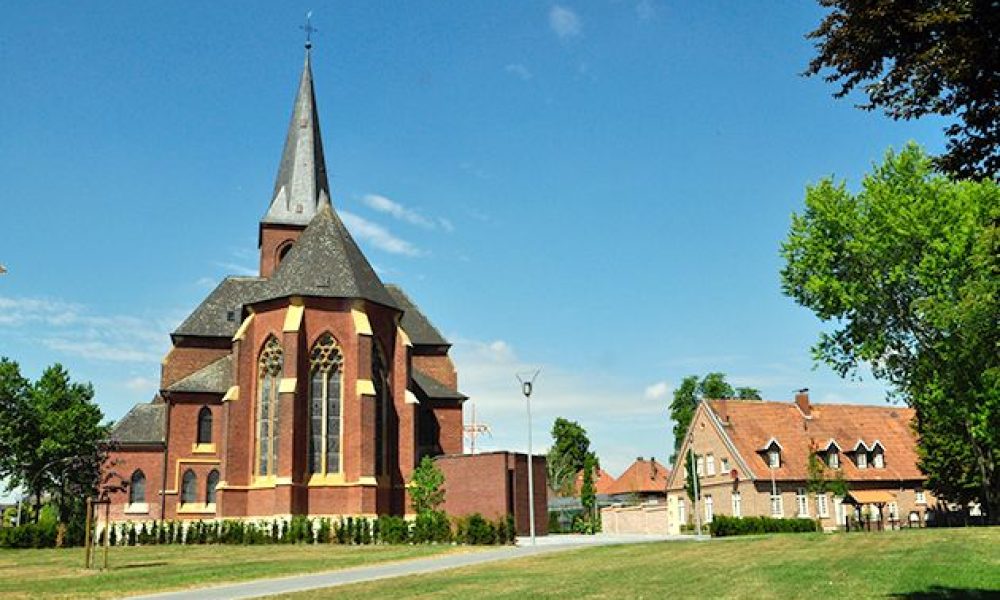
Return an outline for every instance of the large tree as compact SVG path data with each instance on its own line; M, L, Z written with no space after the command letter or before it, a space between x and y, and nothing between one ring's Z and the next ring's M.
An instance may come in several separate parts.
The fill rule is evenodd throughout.
M573 491L577 475L585 468L587 456L590 452L590 441L584 428L576 422L559 417L554 422L551 432L553 443L547 455L547 463L549 484L552 489L564 495L570 495Z
M948 151L937 162L945 170L962 177L995 177L1000 169L1000 10L994 0L818 0L821 5L830 10L818 27L806 37L815 40L817 53L808 66L807 75L825 74L825 80L840 84L835 97L845 97L858 88L867 95L867 102L860 106L867 110L881 109L893 119L910 119L932 114L954 117L956 121L947 127Z
M674 463L698 404L701 399L720 399L724 398L761 399L759 390L749 387L742 387L734 389L726 380L726 374L719 372L711 372L699 380L698 375L691 375L684 378L679 387L673 391L673 398L669 407L670 417L673 422L674 450L669 462Z
M791 229L781 251L786 263L781 273L783 291L830 325L813 348L815 358L832 366L842 376L856 375L859 365L867 364L875 376L891 383L892 395L915 407L920 467L928 477L928 485L942 499L963 503L980 500L986 507L993 522L1000 522L1000 298L1000 186L991 181L956 181L934 172L931 159L913 143L898 153L888 152L884 162L865 177L857 194L829 178L807 188L804 213L793 215Z
M81 500L97 490L102 465L108 456L104 444L109 428L102 423L104 416L93 400L94 391L92 385L72 382L67 371L59 363L47 368L37 382L31 383L21 376L17 364L6 359L0 359L0 453L0 476L7 478L10 485L26 488L34 498L37 507L43 494L49 492L58 511L61 522L68 523L81 507Z

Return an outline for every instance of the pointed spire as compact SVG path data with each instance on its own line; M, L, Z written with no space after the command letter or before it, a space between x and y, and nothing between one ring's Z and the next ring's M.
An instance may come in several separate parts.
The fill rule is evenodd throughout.
M276 180L271 205L261 222L306 226L323 206L330 204L330 195L311 70L311 44L307 43L305 61Z

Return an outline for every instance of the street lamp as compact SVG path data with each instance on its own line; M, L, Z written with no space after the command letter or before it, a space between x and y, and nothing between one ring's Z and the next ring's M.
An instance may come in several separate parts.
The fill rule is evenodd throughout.
M528 500L529 508L530 534L531 544L536 546L535 509L532 451L532 429L531 420L530 397L532 393L534 380L538 376L540 369L531 374L524 377L520 374L515 375L517 379L521 384L521 390L526 399L528 426L528 454L527 458L528 478Z

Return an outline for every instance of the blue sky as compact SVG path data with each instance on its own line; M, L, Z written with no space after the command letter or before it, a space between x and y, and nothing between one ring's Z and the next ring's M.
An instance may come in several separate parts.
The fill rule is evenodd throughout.
M636 456L668 457L672 443L666 407L672 387L685 375L723 370L734 384L760 387L768 399L789 400L795 388L810 387L815 401L883 402L884 390L876 381L844 382L808 355L822 324L780 293L778 247L809 183L831 174L854 184L888 148L915 139L933 152L942 149L941 121L895 122L832 98L829 84L799 76L813 52L804 36L823 16L812 3L693 3L645 0L585 2L267 3L4 3L0 32L0 182L3 209L0 260L10 271L0 279L0 354L16 359L31 378L56 360L96 387L99 402L111 420L154 395L170 332L223 276L255 270L257 222L268 204L302 60L302 15L312 7L315 27L314 73L334 202L384 280L402 284L453 343L461 384L493 431L482 447L523 449L527 432L514 372L541 367L533 403L537 445L544 447L555 416L576 419L588 430L605 467L617 474Z

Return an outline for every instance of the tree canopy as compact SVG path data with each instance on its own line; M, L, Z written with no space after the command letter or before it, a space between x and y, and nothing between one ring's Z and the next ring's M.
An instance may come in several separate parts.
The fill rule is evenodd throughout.
M860 106L867 110L882 109L893 119L910 119L932 114L955 117L956 122L947 127L948 151L937 161L943 169L961 177L995 177L1000 167L1000 13L994 0L820 0L821 5L830 10L818 27L806 36L815 41L817 52L804 74L811 76L825 73L825 80L841 84L834 97L845 97L858 87L867 94L868 102Z
M892 385L892 395L915 407L920 467L928 477L928 485L940 498L960 503L982 501L995 523L1000 515L1000 331L1000 186L991 181L956 181L934 171L929 155L912 143L899 153L888 152L884 161L865 177L857 194L829 178L807 188L804 213L793 215L790 232L781 250L785 263L781 275L784 292L830 325L813 348L814 358L832 366L842 377L856 375L859 366L867 363L874 375Z
M673 422L674 450L669 462L674 463L698 404L701 399L720 399L724 398L761 399L759 390L749 387L742 387L734 389L726 380L726 374L719 372L711 372L699 380L698 375L691 375L684 378L679 386L673 391L673 398L669 407L670 417Z
M22 376L17 363L0 357L0 477L7 478L9 486L26 488L38 504L43 493L51 494L62 522L68 522L72 514L80 509L80 500L96 491L107 454L103 444L107 437L108 426L101 424L104 418L100 409L93 401L92 385L72 382L67 371L59 363L47 368L37 382L32 383Z
M564 495L571 494L575 485L576 477L585 467L587 457L590 452L590 441L584 428L576 422L559 417L554 422L551 432L553 443L547 455L548 480L551 488Z

